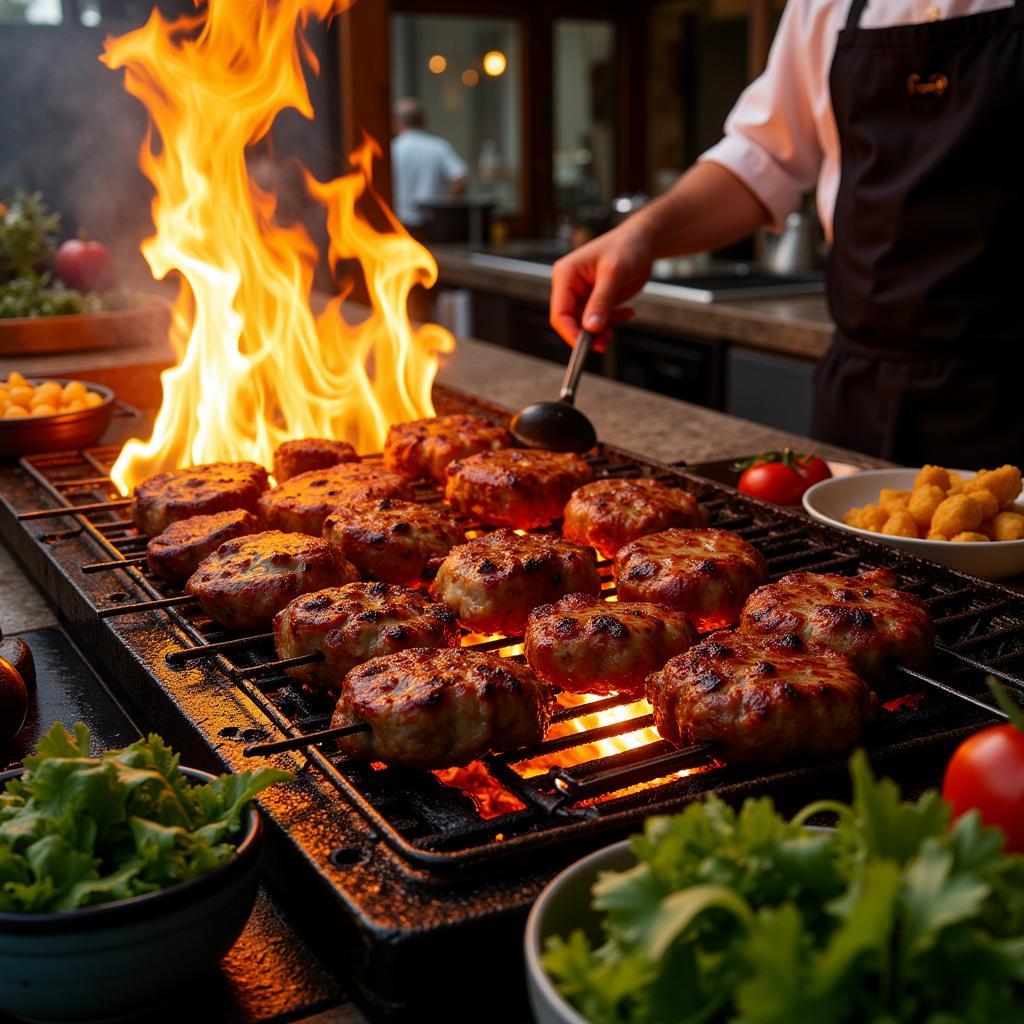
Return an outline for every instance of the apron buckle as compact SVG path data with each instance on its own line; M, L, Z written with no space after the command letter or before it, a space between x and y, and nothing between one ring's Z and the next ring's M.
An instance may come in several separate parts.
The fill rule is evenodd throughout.
M914 73L907 78L907 87L909 95L932 95L940 99L949 88L949 79L944 73L932 73L927 80L923 80L921 75Z

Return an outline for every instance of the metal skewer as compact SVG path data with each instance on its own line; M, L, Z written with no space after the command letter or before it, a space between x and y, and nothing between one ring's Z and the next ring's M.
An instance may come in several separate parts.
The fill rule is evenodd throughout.
M198 603L197 599L191 595L181 595L145 602L141 602L101 609L97 612L100 618L107 618L130 614L141 613L173 607L178 607Z
M122 568L129 568L146 564L147 560L145 556L139 556L137 557L114 560L103 562L90 563L82 566L82 572L88 574L117 569Z
M1019 677L973 658L970 656L941 644L935 643L936 651L954 658L979 671L993 676L1018 688L1024 688L1024 681Z
M173 652L167 655L166 659L169 664L173 666L254 645L273 640L273 632L242 636L223 641L201 645L187 649Z
M323 652L316 651L308 654L266 662L253 666L247 666L236 670L237 675L247 678L267 673L282 671L289 668L315 663L324 660Z
M366 722L361 722L350 725L330 728L303 735L291 737L285 739L249 745L243 749L243 755L247 757L259 756L300 749L318 744L326 741L360 733L372 731Z
M65 506L48 509L39 509L21 513L17 517L19 521L24 521L105 511L126 507L132 503L131 497L103 502L73 506Z
M988 713L1007 721L1008 717L1000 708L993 706L982 700L955 688L934 678L902 665L893 665L894 670L941 691L948 695L973 705L984 710Z

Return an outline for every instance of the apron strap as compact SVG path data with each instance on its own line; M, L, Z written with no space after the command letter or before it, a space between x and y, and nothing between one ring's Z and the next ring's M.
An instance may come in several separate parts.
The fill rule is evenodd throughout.
M849 10L847 21L845 26L848 30L852 31L856 29L863 11L867 4L868 0L853 0ZM1016 0L1017 3L1024 4L1024 0Z

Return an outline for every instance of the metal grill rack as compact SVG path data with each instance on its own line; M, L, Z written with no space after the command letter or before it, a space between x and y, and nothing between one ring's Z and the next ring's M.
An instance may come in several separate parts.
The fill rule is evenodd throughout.
M653 723L642 707L626 713L632 699L617 696L560 708L554 720L580 730L550 737L531 749L486 756L479 765L519 806L491 817L483 816L465 794L428 773L358 764L321 745L309 745L307 758L401 858L417 868L442 871L486 864L543 847L634 827L648 813L678 808L684 801L714 788L733 795L770 790L842 768L843 758L780 769L734 768L719 763L706 747L679 751L657 739L618 753L590 758L585 747L599 740L635 733ZM883 699L889 700L865 741L877 759L898 758L951 742L998 714L986 704L983 674L991 672L1024 690L1024 601L1011 591L970 579L746 497L686 473L604 445L591 459L598 476L647 476L691 491L709 512L712 526L733 530L763 552L773 579L796 570L855 572L882 566L896 571L902 585L929 603L936 618L938 652L931 677L895 671ZM189 645L168 653L167 664L181 668L197 658L211 659L285 738L320 731L330 719L331 705L321 696L305 692L283 674L269 635L234 637L204 617L192 599L147 573L143 559L146 543L123 514L127 502L116 500L108 473L118 450L104 448L28 458L21 465L60 507L75 507L74 520L94 541L101 556L85 571L110 573L127 585L107 595L112 604L98 614L151 611L168 615ZM520 658L521 637L465 635L464 646ZM472 399L439 389L439 411L470 411L495 419L504 414ZM586 729L581 724L589 714L621 708L624 720ZM526 777L523 766L557 753L567 762ZM599 564L607 598L615 595L608 562ZM441 501L436 487L424 485L417 498L428 503ZM465 521L468 530L487 529ZM47 515L41 509L23 518Z

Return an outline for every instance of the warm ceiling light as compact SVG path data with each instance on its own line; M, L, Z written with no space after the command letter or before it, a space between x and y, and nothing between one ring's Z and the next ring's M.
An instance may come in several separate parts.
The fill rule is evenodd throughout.
M441 74L447 69L447 60L443 55L435 54L428 59L428 67L431 72L435 74Z
M463 84L468 87L473 87L477 85L479 81L479 75L473 68L468 68L462 74L461 79Z
M487 53L483 59L483 69L490 77L499 77L504 73L507 67L507 57L500 51L495 50Z

